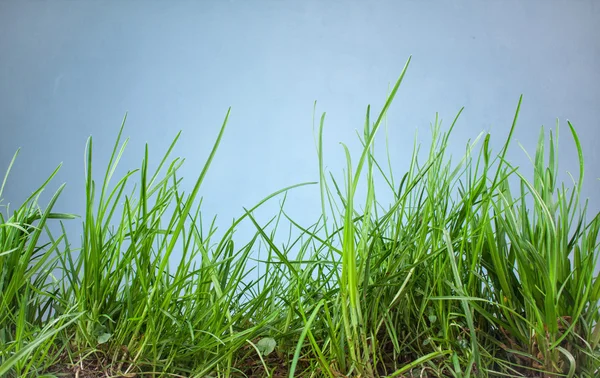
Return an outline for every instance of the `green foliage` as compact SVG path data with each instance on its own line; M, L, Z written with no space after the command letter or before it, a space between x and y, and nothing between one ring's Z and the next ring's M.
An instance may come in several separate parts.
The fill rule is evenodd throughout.
M409 60L374 123L368 107L361 141L363 148L354 168L349 148L344 145L348 167L341 181L325 171L322 145L325 115L321 116L317 142L321 217L311 226L298 225L283 209L287 192L308 182L276 191L245 212L217 239L214 219L207 225L202 218L200 189L226 128L229 112L190 194L183 193L177 172L184 160L169 158L179 137L179 133L152 172L147 145L140 168L113 178L128 140L121 143L124 121L99 185L93 164L93 142L88 139L85 169L86 206L83 222L81 250L72 249L64 229L57 239L49 231L47 221L71 221L74 215L51 212L64 186L60 187L43 211L37 200L58 169L14 213L0 216L0 376L25 377L69 371L90 374L98 370L116 376L182 376L201 377L276 376L444 377L539 376L596 377L600 366L600 278L593 273L599 259L600 214L589 217L580 197L584 174L583 153L573 125L567 124L578 151L579 173L572 188L558 183L558 126L546 145L546 134L541 130L530 181L506 159L521 105L519 101L509 136L496 157L490 151L490 134L482 134L467 146L465 155L454 165L446 152L458 114L447 132L443 133L436 115L429 152L422 163L416 143L408 171L398 180L394 175L388 152L386 168L376 160L375 137L402 82ZM280 211L265 226L253 214L264 202L283 195ZM244 220L254 224L257 233L245 244L233 243L235 228ZM274 235L285 221L296 232L281 246ZM394 198L387 206L378 202L384 189ZM357 193L364 183L364 199ZM379 178L385 187L375 189Z

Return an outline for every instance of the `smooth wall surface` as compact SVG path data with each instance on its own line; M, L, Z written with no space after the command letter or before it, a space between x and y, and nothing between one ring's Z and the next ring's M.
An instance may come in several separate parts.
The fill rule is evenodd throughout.
M181 171L188 192L203 165L229 106L233 109L223 141L201 191L206 221L216 215L221 229L268 194L289 185L319 179L312 120L313 102L317 100L317 116L327 111L324 141L326 166L339 178L346 164L340 142L348 143L357 161L360 146L354 129L362 130L366 105L373 105L374 114L380 110L389 87L396 81L408 57L412 55L410 68L389 114L388 127L391 160L398 177L407 169L416 130L426 151L430 125L437 111L447 127L461 107L465 107L451 139L452 154L461 157L467 142L483 131L491 131L494 151L498 152L509 130L520 94L525 98L509 160L530 176L531 164L516 142L533 154L541 125L552 130L560 119L560 170L567 181L567 170L577 177L577 155L565 121L572 120L581 138L586 165L585 197L590 197L589 208L595 214L600 208L600 4L596 0L455 1L5 1L0 2L0 171L3 175L17 147L22 149L5 188L4 203L20 204L62 161L62 169L50 188L68 184L55 210L82 214L84 203L84 154L86 139L92 134L99 180L125 112L129 112L124 135L132 137L118 173L141 166L144 144L149 143L151 164L156 165L178 130L184 131L173 155L187 159ZM288 214L305 226L317 220L320 209L318 185L296 189L285 203ZM268 204L259 215L264 222L277 212L279 199ZM81 221L66 222L68 231L79 236ZM384 159L383 128L376 148ZM240 240L246 240L254 231L241 228Z

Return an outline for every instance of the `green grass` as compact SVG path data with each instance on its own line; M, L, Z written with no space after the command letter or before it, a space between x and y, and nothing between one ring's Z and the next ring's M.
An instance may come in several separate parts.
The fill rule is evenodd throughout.
M600 278L593 273L599 258L600 213L588 215L580 195L584 172L583 153L573 125L567 124L578 151L579 171L571 186L558 182L558 127L548 135L541 129L530 180L506 158L521 105L520 98L508 138L497 155L492 154L489 133L467 144L464 156L454 163L447 153L449 138L459 115L445 132L437 116L432 126L432 142L424 160L416 143L407 173L395 178L388 153L386 166L377 161L374 141L406 73L408 61L379 114L373 118L368 107L360 140L363 148L355 163L345 144L347 167L340 179L325 171L322 138L326 115L321 116L318 135L319 183L300 183L269 195L251 209L246 209L217 240L215 222L202 219L200 190L227 124L229 111L190 194L183 191L178 171L184 160L171 158L179 133L152 173L147 146L140 167L120 177L113 177L127 142L122 140L123 122L108 165L97 182L92 139L88 139L85 164L86 202L80 248L74 250L62 226L59 237L50 232L50 222L73 222L74 215L53 212L62 185L43 210L37 200L58 169L17 209L0 216L0 377L60 376L103 376L224 377L262 376L338 377L342 376L441 377L597 377L600 373ZM288 191L309 184L319 184L321 213L312 225L299 225L283 210ZM262 225L253 212L267 201L283 198L280 211ZM256 234L247 242L234 241L235 230L244 221L256 227ZM274 236L284 223L290 226L290 238L283 244ZM377 195L393 198L389 204L381 204ZM1 196L10 167L0 189Z

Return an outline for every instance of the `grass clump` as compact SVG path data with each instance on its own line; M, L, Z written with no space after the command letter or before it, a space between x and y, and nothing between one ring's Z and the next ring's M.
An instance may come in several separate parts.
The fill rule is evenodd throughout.
M242 213L217 241L214 220L207 225L202 219L200 189L224 132L229 111L191 193L182 192L177 172L184 160L170 159L178 134L153 173L149 169L148 146L140 167L115 180L113 176L127 142L121 143L123 124L102 180L96 185L92 161L92 138L88 140L86 158L86 204L80 249L73 249L64 230L55 238L46 222L69 221L74 215L52 212L62 185L43 211L36 200L56 172L18 209L0 220L0 375L11 377L31 376L208 377L281 376L320 377L417 377L596 377L600 372L600 278L593 275L599 256L600 213L589 217L580 197L584 173L583 154L573 125L567 124L578 151L579 173L572 188L558 183L558 127L546 146L543 128L533 160L533 179L529 180L506 159L521 104L520 98L509 136L497 156L491 153L489 134L482 134L466 148L465 155L454 165L446 152L450 134L459 116L444 133L437 117L432 127L432 143L422 163L416 143L408 171L397 180L389 160L386 168L375 159L374 140L406 72L408 62L374 122L368 107L361 141L363 148L355 167L345 144L347 167L341 181L324 171L322 138L325 114L320 119L318 150L322 214L313 225L300 225L284 212L285 195L303 183L277 191ZM260 224L253 214L263 203L283 195L281 210L266 224ZM256 227L256 235L243 245L233 241L235 228L244 220ZM275 238L276 231L286 221L293 230L287 243L279 245ZM380 204L381 190L374 188L378 176L393 198L389 205ZM125 195L129 182L137 177L133 191ZM366 185L364 199L357 195L360 184ZM264 245L265 252L256 259L255 251Z

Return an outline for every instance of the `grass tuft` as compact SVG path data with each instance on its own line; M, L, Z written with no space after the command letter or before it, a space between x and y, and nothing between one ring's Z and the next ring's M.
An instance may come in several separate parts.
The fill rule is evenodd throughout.
M416 142L408 171L396 179L387 150L387 168L377 162L374 140L399 89L410 62L410 58L374 122L368 106L360 140L363 147L354 167L351 151L342 143L347 167L341 179L326 171L323 155L324 114L320 117L317 146L321 214L313 225L300 225L283 210L288 191L317 182L297 184L270 194L235 220L217 241L215 219L208 223L202 218L200 190L227 126L229 110L190 194L183 192L178 170L185 161L170 157L181 134L177 134L154 171L149 170L150 153L147 145L139 168L114 178L128 139L123 140L124 118L107 166L97 182L92 137L87 142L85 157L86 202L80 248L73 248L62 226L58 238L49 232L48 222L69 221L76 217L52 210L65 185L60 187L43 210L37 201L59 168L18 208L0 215L0 377L60 376L91 377L342 377L597 377L600 373L600 278L594 272L599 260L600 213L590 215L581 194L585 168L580 141L572 123L567 124L577 149L580 170L570 187L558 181L558 127L548 133L541 129L529 179L507 157L522 101L520 97L508 138L497 156L490 151L491 134L482 134L467 144L464 156L453 163L447 152L450 136L462 109L445 132L437 115L431 128L432 142L423 162ZM253 213L267 201L282 197L280 210L265 224L260 224ZM234 240L235 229L244 220L256 227L255 235L244 243ZM284 223L289 227L289 239L281 246L275 236ZM13 158L0 188L0 199L13 162ZM383 204L378 200L387 194L392 203ZM364 185L365 196L358 196L359 185Z

